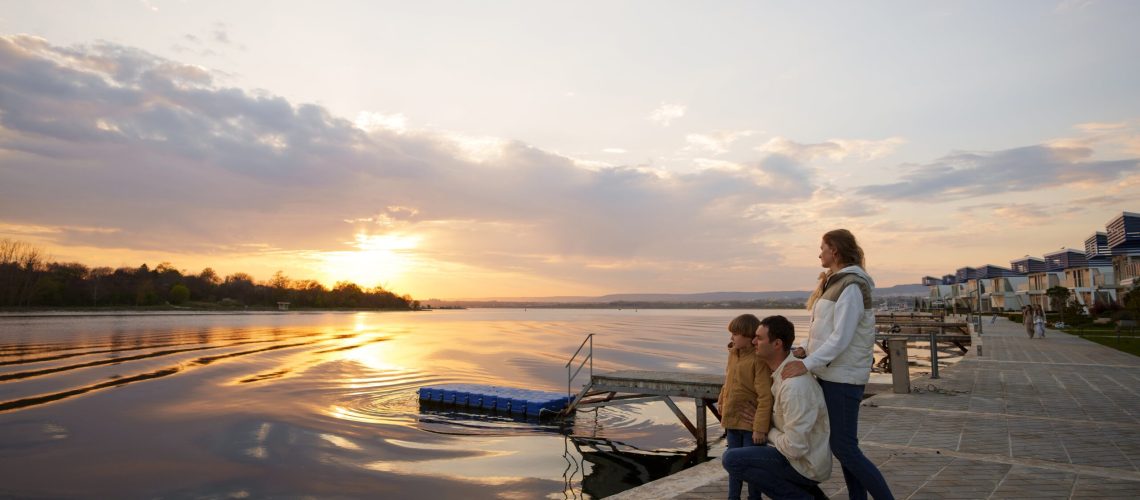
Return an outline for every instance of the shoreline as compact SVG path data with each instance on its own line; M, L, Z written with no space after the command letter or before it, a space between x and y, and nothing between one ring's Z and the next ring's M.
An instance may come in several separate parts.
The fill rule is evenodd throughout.
M295 315L341 313L345 314L365 312L417 312L411 309L307 309L291 310L263 309L218 310L210 309L188 309L138 310L124 309L90 310L51 309L39 311L0 311L0 318L58 318L81 317L108 317L179 316L272 315Z

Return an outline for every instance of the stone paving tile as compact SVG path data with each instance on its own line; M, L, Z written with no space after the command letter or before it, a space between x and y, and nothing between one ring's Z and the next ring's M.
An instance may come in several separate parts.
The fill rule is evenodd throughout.
M936 494L943 498L986 498L996 488L1011 466L1006 464L955 459L925 484L921 486L915 497L925 494Z
M999 396L989 396L973 395L969 400L969 404L968 411L976 413L1003 413L1005 409L1005 400Z
M1131 427L1109 424L1101 424L1099 427L1100 434L1107 440L1129 460L1132 465L1134 470L1140 471L1140 428Z
M934 477L954 460L950 457L934 454L900 454L888 462L880 465L880 471L884 476L891 488L893 494L898 498L905 498L915 492Z
M964 426L960 444L956 451L983 454L993 454L1009 456L1010 450L1009 428L1004 417L979 417L969 419L968 425Z
M1071 498L1083 498L1136 499L1140 490L1140 483L1133 481L1119 480L1083 475L1077 479Z
M1127 470L1135 470L1131 462L1110 443L1105 441L1097 441L1076 443L1066 439L1065 444L1071 463L1075 464Z
M1012 457L1022 459L1031 459L1062 463L1068 462L1068 456L1066 450L1055 443L1035 443L1015 445L1012 451Z
M908 445L918 447L944 449L952 450L957 448L963 428L965 424L965 420L952 415L932 413L923 416L922 425L914 435Z
M921 425L921 419L922 415L917 414L912 416L917 418L896 419L892 420L888 425L877 425L861 439L882 443L904 445L909 442Z
M1012 467L992 494L992 498L1047 498L1068 499L1077 478L1076 474L1017 465Z

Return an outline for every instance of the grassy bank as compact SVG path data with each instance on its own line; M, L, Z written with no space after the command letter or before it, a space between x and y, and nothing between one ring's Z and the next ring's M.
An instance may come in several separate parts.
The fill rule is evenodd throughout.
M1084 339L1092 341L1102 345L1135 355L1140 356L1140 336L1137 335L1140 331L1124 331L1117 337L1114 326L1088 325L1083 325L1085 326L1062 329L1063 332L1079 336Z

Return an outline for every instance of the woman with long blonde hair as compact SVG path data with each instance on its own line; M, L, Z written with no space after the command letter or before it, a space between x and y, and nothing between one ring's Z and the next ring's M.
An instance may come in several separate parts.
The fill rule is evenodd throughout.
M811 314L810 335L807 350L798 350L797 357L804 356L802 360L789 362L780 374L784 378L801 376L810 371L816 377L823 392L829 415L831 450L841 464L850 499L866 499L868 492L876 499L894 499L881 471L858 448L858 411L873 362L873 352L875 336L875 320L871 294L875 284L865 270L864 252L851 232L845 229L837 229L823 234L820 249L820 264L826 269L808 303Z

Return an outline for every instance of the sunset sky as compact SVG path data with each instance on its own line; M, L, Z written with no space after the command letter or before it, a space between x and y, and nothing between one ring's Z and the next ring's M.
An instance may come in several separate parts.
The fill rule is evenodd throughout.
M39 245L55 260L116 267L169 262L193 274L210 265L222 275L242 271L264 280L280 269L290 277L379 285L420 299L808 289L814 284L820 233L846 226L860 238L879 286L919 282L920 277L1074 247L1122 211L1140 212L1140 1L876 2L574 2L16 1L0 0L0 237Z

